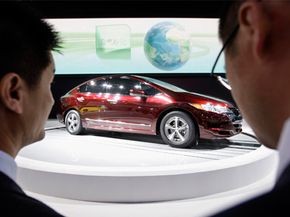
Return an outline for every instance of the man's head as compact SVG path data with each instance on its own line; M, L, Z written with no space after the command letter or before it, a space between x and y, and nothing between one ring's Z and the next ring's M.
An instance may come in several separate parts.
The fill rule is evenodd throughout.
M225 55L227 76L232 89L233 95L246 120L251 126L262 143L272 148L276 148L283 122L290 116L290 102L289 98L290 90L290 13L290 1L282 0L242 0L238 1L227 1L224 16L220 19L220 37L224 43L233 30L238 26L238 30L232 38L225 51Z
M0 10L0 120L2 124L0 125L1 141L0 148L13 156L24 146L44 138L44 133L43 128L52 106L53 100L50 89L50 85L54 76L54 63L51 52L59 49L59 41L58 36L51 26L41 19L32 11L15 4L9 4L7 5L1 5Z
M50 51L59 48L58 44L59 42L58 37L55 31L33 11L19 6L15 4L8 4L0 7L0 74L0 78L7 73L14 72L20 75L27 83L31 87L38 83L41 76L40 72L46 68L51 61L50 56Z

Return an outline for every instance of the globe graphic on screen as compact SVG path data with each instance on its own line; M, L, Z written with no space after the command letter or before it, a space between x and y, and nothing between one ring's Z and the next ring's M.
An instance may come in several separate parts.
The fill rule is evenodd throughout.
M153 26L147 33L145 37L144 44L144 51L147 58L151 64L160 69L169 71L177 69L184 65L188 61L190 57L191 50L191 46L190 35L186 33L182 26L178 24L170 22L162 22Z

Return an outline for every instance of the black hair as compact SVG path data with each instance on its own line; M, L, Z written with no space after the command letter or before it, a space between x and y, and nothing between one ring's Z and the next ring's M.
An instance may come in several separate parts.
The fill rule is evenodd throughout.
M220 18L219 23L219 36L223 43L224 45L228 40L228 43L226 49L229 50L233 48L234 46L234 40L229 41L229 37L233 37L233 32L237 30L238 22L238 13L241 3L242 5L243 0L229 0L227 1L223 1L223 7Z
M10 72L14 72L24 79L30 88L34 87L40 80L42 72L51 62L50 55L51 51L59 51L60 47L60 40L57 32L53 28L52 26L42 19L40 15L33 9L18 3L8 4L9 3L3 4L1 2L0 9L0 79L6 74Z

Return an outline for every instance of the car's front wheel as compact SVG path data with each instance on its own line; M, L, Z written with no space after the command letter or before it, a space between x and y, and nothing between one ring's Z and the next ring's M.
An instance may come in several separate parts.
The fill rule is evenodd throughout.
M162 120L160 126L160 133L163 140L166 143L173 147L180 148L189 148L193 146L197 145L198 139L198 135L196 127L191 117L187 114L183 112L179 111L174 111L165 115Z
M71 134L75 135L82 134L84 130L82 126L82 124L79 113L78 112L74 110L71 110L66 114L65 119L65 124L67 131Z

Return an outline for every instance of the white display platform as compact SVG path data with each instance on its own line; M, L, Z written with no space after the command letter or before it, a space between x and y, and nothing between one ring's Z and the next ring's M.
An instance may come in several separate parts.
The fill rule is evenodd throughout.
M256 140L244 135L233 136L229 141L219 141L215 143L206 141L193 149L181 149L171 148L152 136L134 135L115 135L102 133L80 136L72 136L63 129L48 130L45 139L23 149L16 159L18 166L18 181L23 188L28 191L56 197L76 200L106 202L146 202L176 200L201 197L231 190L252 184L262 179L271 173L275 168L277 158L275 152L257 144Z
M107 203L73 200L54 197L25 191L30 195L42 201L67 217L78 217L82 216L87 217L94 217L98 216L107 217L149 217L180 217L178 216L187 217L206 217L237 204L270 190L273 186L274 182L274 174L268 174L270 175L250 185L229 191L224 192L202 197L182 200L140 203L113 203L107 202Z

